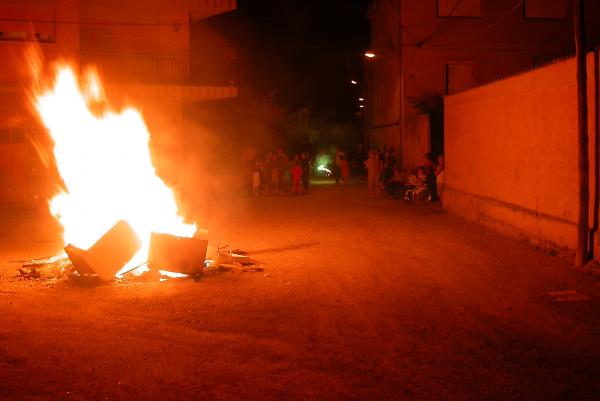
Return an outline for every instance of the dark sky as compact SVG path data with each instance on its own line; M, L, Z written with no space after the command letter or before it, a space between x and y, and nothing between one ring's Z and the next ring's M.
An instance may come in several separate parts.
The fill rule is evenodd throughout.
M275 98L278 103L294 109L312 103L315 115L330 120L342 121L352 119L357 109L358 90L349 84L350 79L361 75L362 52L368 46L369 28L366 16L368 0L238 0L238 10L211 18L204 22L223 35L225 39L237 54L233 75L242 96L267 96L272 90L277 90Z

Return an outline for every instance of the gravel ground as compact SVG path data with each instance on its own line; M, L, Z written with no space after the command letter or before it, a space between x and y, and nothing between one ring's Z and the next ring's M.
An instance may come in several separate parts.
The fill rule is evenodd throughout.
M0 230L0 400L493 400L598 400L600 396L600 280L572 269L565 259L511 238L484 229L442 212L438 205L416 206L399 201L368 199L365 187L318 185L305 197L221 198L204 222L211 230L211 238L248 251L267 266L263 272L225 272L199 281L129 282L86 288L67 280L22 280L14 277L17 265L8 261L46 256L61 248L56 225L43 218L3 219ZM589 299L562 303L546 293L574 289Z

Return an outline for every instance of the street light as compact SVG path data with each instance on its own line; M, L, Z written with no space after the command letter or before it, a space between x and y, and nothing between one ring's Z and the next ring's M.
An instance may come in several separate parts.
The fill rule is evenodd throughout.
M351 80L350 82L352 85L356 85L359 83L355 80Z
M375 58L376 56L376 54L375 53L371 51L368 51L364 53L364 56L368 58Z
M364 108L364 105L362 104L360 104L359 107L359 108L363 109L361 108Z
M363 102L364 100L364 98L362 97L360 97L358 98L359 102Z

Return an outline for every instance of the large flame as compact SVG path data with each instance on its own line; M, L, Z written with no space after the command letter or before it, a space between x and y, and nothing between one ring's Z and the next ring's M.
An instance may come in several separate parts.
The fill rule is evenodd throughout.
M90 108L90 104L100 99L102 90L98 77L93 74L89 76L83 89L73 69L67 66L57 67L55 85L49 90L35 96L35 105L54 142L54 153L58 169L67 189L51 199L50 208L64 228L64 241L84 249L89 248L120 219L125 219L143 241L141 249L124 270L143 263L147 260L151 232L156 232L191 237L197 229L195 225L185 224L180 216L173 193L156 174L151 159L149 144L150 135L142 117L137 110L131 108L118 112L108 110L97 116Z

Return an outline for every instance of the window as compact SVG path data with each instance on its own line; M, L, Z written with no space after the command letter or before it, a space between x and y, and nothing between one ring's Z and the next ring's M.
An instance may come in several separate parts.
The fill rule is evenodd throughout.
M0 31L0 40L11 41L27 41L28 36L26 31Z
M481 17L481 0L437 0L437 13L438 17Z
M473 87L475 82L474 75L474 64L448 64L446 67L446 94L453 94Z
M550 1L546 0L525 0L524 5L524 14L525 18L555 19L565 19L569 18L570 14L569 10L570 2L569 0L554 0Z
M0 4L0 15L2 18L0 21L0 41L27 41L50 42L55 42L56 30L55 24L56 18L54 8L11 4Z
M10 143L10 130L8 129L0 129L0 143Z
M8 128L0 129L0 142L5 144L10 143L24 143L26 140L27 134L24 129L14 128L12 129Z

